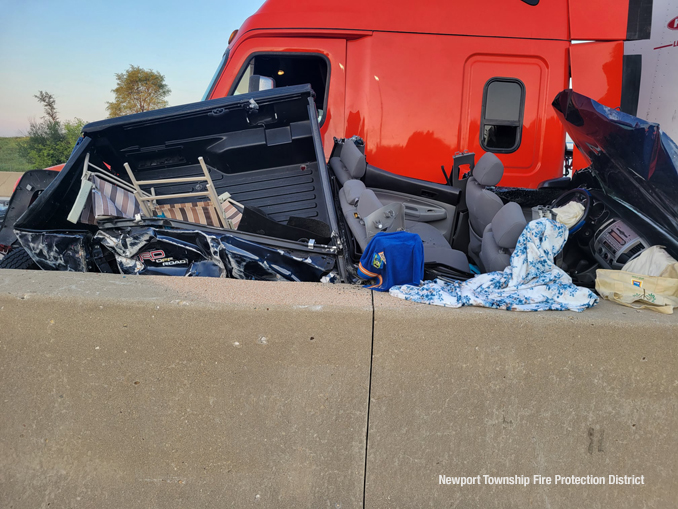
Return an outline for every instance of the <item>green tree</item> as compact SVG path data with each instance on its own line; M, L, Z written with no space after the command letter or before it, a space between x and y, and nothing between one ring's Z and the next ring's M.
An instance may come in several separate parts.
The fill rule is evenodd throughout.
M27 161L33 169L39 169L63 163L67 161L77 141L86 122L78 118L63 123L59 120L54 96L46 92L40 91L35 97L43 106L45 113L41 122L30 121L26 139L18 143L19 155Z
M130 65L129 69L122 73L115 73L117 85L112 91L115 95L115 101L106 103L110 118L167 107L168 103L165 98L170 94L171 90L165 82L165 77L158 72L141 68L137 66Z

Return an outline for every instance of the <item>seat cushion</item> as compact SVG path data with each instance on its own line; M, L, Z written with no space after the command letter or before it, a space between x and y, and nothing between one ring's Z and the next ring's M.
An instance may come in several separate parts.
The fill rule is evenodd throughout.
M91 217L91 222L87 221L82 221L91 224L95 224L95 218L132 218L141 213L141 208L134 194L118 186L91 174L91 199L87 200L81 216L84 219Z
M424 257L426 263L439 263L464 272L469 272L469 266L467 258L463 252L452 249L442 233L430 224L425 223L406 221L406 230L412 233L416 233L421 237L424 247Z
M179 220L216 227L221 227L217 212L209 201L182 203L162 204L155 207L155 212L158 217L162 217ZM239 214L238 222L239 224L242 214Z
M406 231L416 233L421 237L424 244L446 247L450 248L449 242L445 239L443 234L435 227L427 223L411 221L406 221L405 224Z
M424 255L425 263L435 263L440 264L465 272L470 272L468 260L466 256L463 252L449 248L434 246L430 246L424 245Z

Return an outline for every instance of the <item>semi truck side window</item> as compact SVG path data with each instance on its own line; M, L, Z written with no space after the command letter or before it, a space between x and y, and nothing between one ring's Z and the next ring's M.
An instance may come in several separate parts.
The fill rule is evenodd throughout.
M248 65L246 65L244 72L233 94L234 95L239 95L248 92L249 80L250 76L254 75L253 71L254 65L254 59L252 59Z
M483 97L480 132L480 142L483 149L489 152L500 153L507 153L514 152L520 146L525 97L525 87L521 81L513 78L492 78L485 84Z
M310 83L316 95L315 99L320 125L324 122L327 101L326 101L329 79L329 62L324 56L313 54L285 53L267 53L253 55L241 70L237 82L230 95L239 95L248 91L249 77L253 75L259 75L274 78L276 88Z

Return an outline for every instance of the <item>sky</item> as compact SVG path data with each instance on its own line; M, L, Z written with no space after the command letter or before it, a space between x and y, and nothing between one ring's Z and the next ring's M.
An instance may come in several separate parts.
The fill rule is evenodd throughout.
M0 136L19 136L26 132L31 118L39 120L44 111L33 96L42 90L55 96L60 119L69 120L77 117L90 122L106 118L106 102L114 100L115 75L134 65L161 72L172 91L168 98L170 106L200 101L227 47L229 35L260 7L264 0L223 0L215 1L193 0L89 0L85 1L57 0L0 0Z

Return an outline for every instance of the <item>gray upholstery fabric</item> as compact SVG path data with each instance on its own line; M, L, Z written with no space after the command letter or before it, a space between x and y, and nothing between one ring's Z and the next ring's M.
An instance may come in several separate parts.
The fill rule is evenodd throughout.
M359 246L364 250L368 243L367 233L365 226L357 216L356 218L357 208L353 205L349 204L346 199L343 192L339 192L340 203L344 217Z
M468 254L471 259L477 266L481 267L480 258L480 253L482 245L482 238L476 234L473 230L473 228L469 228L469 239Z
M426 223L411 221L405 221L405 230L409 232L418 234L421 238L423 243L426 245L447 248L451 247L440 231L430 224Z
M472 176L476 179L479 184L483 186L493 186L497 185L503 176L504 166L496 155L488 152L483 155L475 166L472 172Z
M510 249L514 249L518 239L527 224L525 217L521 208L516 202L509 202L501 208L492 220L491 225L494 240L499 247Z
M340 203L344 217L359 246L364 250L368 246L369 240L365 223L361 218L367 218L370 214L384 207L382 203L371 189L366 189L361 180L347 179L339 193ZM425 262L433 262L442 264L469 273L468 261L464 253L452 249L449 243L441 232L433 226L424 222L405 221L405 231L418 234L421 238L424 248Z
M480 254L481 262L485 272L503 271L510 263L511 251L507 249L500 248L497 244L492 229L491 225L487 227L483 237L482 249Z
M366 169L366 158L355 145L351 139L345 141L339 157L332 157L329 162L331 167L342 186L351 179L359 179L364 176Z
M339 157L332 157L329 162L332 169L340 183L343 186L351 177L343 163L341 161Z
M404 230L405 223L404 218L405 213L403 204L396 202L390 202L378 209L367 216L362 218L364 222L368 238L370 239L379 232L392 232Z
M503 175L503 165L493 153L487 153L480 158L473 171L473 176L468 180L466 190L466 202L469 210L470 236L468 251L470 257L477 265L482 265L480 256L483 234L486 228L504 204L500 198L490 191L486 190L485 186L497 185Z
M349 188L355 187L354 190L342 188L339 193L340 203L344 217L359 246L364 250L369 242L367 231L363 218L382 207L382 203L378 199L372 190L367 190L362 186L363 190L360 194L360 196L356 203L349 203L347 193L349 196L361 186L353 184L349 184ZM349 183L354 181L352 179L346 182ZM355 181L361 184L363 182Z
M480 254L481 267L487 272L502 271L509 265L511 256L518 240L527 223L521 208L516 202L509 202L500 209L491 222L484 230Z
M436 263L448 266L464 272L470 272L469 263L467 257L463 252L456 250L437 246L425 245L424 250L425 263Z
M356 205L362 193L366 189L364 184L358 180L352 179L347 181L343 186L342 190L348 203L352 205Z
M452 249L442 233L430 224L418 222L406 221L406 231L417 234L421 237L424 248L424 257L426 263L439 263L465 272L469 272L469 266L467 258L463 252Z
M376 196L372 190L367 189L361 193L357 206L357 211L360 217L364 218L373 212L377 210L383 206L381 202Z
M361 153L352 140L346 139L340 155L341 160L352 179L359 179L364 176L366 169L366 160L365 155Z
M467 195L466 200L469 212L469 218L471 227L478 237L482 237L485 228L492 220L497 213L504 205L501 199L491 191L485 190L473 177L468 180L466 191Z

